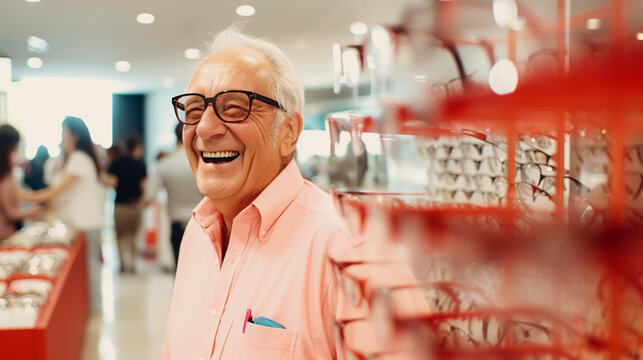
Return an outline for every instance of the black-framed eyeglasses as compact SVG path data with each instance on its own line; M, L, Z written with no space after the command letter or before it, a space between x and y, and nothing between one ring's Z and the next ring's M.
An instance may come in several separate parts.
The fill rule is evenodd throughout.
M216 115L224 122L240 122L246 120L251 112L253 100L256 99L274 107L282 109L277 101L262 95L250 91L238 90L227 90L218 93L212 97L208 98L201 94L195 93L187 93L176 96L172 98L172 102L177 119L182 123L186 125L193 125L198 123L207 108L209 102L211 102Z

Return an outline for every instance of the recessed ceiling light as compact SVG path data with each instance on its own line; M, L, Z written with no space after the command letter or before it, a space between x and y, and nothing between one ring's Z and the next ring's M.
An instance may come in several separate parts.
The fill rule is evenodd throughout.
M47 41L37 36L29 36L27 40L27 48L29 51L41 54L48 52L50 47Z
M144 24L152 24L155 20L155 16L149 13L140 13L142 14L138 14L136 18L139 23Z
M128 72L131 68L131 64L127 61L117 61L115 64L115 69L120 72Z
M588 19L586 23L586 26L588 30L597 30L601 28L602 24L602 23L601 19L595 18L590 18L592 19Z
M417 74L419 75L414 75L413 77L415 81L420 82L422 83L427 81L427 76L425 75Z
M643 32L638 32L636 35L637 40L642 41L643 41Z
M42 67L43 63L43 62L40 58L36 57L31 57L27 59L27 64L30 68L37 69Z
M367 33L368 31L368 27L365 23L361 22L355 22L351 24L350 31L355 35L363 35Z
M193 48L189 48L185 50L184 53L185 58L192 60L197 59L201 56L201 54L200 50Z
M246 17L251 16L255 14L255 9L253 6L247 5L242 5L236 8L236 13L240 16L244 16Z
M42 1L40 0L25 0L26 2L35 3Z

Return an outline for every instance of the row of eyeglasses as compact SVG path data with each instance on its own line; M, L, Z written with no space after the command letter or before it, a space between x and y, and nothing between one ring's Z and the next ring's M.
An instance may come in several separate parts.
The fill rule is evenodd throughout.
M553 242L545 241L548 227L539 227L540 233L528 232L518 242L505 230L506 238L501 238L502 231L485 243L482 228L467 220L491 219L502 212L469 206L457 207L436 207L420 202L407 203L401 199L403 193L335 193L336 202L352 233L363 234L367 244L375 245L379 251L365 251L366 256L330 260L337 281L350 304L358 308L368 304L370 315L339 320L336 329L337 343L347 359L359 359L406 355L408 359L454 358L522 358L517 352L534 355L533 350L543 357L579 358L588 350L591 340L596 342L590 351L605 352L602 328L607 322L599 294L603 292L608 283L587 272L582 264L583 252L579 251L574 264L560 263L560 255L567 252L574 253L574 245L586 244L589 233L577 232L578 239L558 240L556 230L552 228ZM575 281L563 283L558 290L558 298L552 297L551 286L559 280L556 266L562 266L576 275ZM509 288L501 264L511 258L513 282ZM564 247L550 260L551 266L528 267L550 263L537 257L550 254L556 246ZM414 276L405 283L396 276L408 267ZM631 307L639 314L639 302L635 302ZM382 244L376 244L375 234L383 234L380 238ZM418 309L415 305L425 302L426 307ZM548 302L558 302L557 308ZM596 333L586 332L596 327ZM512 296L503 296L508 290Z
M533 306L515 305L500 294L508 289L498 269L479 263L469 263L467 271L453 266L449 271L446 261L439 269L432 269L430 275L418 277L414 268L415 279L421 278L425 281L396 282L392 280L409 265L407 260L398 258L392 249L386 248L386 255L381 257L371 255L368 259L330 259L336 279L350 304L356 307L368 306L371 314L337 321L336 340L346 359L366 359L390 356L412 359L455 358L473 358L477 355L487 358L522 358L515 352L522 351L529 352L538 347L539 354L545 358L556 355L566 358L577 358L586 342L582 330L586 325L584 316L574 319L569 308L556 308L541 306L535 301L547 301L547 275L514 268L514 274L522 279L514 285L519 293L529 297L525 303ZM445 259L439 246L431 248L423 262L427 266L431 267ZM424 253L406 243L413 258L423 257ZM570 291L575 306L579 306L578 292ZM448 236L442 228L434 235ZM455 244L461 254L466 246ZM523 304L514 295L513 300L518 304ZM425 238L422 244L426 245L431 241ZM468 263L466 259L460 258L461 263ZM553 328L560 332L555 337ZM464 273L471 270L474 275Z
M507 161L507 140L499 136L494 139L486 135L484 139L463 135L461 136L443 136L436 139L426 139L422 141L422 152L428 163L428 194L436 201L442 203L465 203L483 206L497 206L503 203L509 188ZM556 151L556 140L544 135L522 136L518 139L515 154L514 190L519 204L545 210L553 210L557 167L552 157ZM587 188L576 179L568 175L568 171L564 170L564 177L587 193Z

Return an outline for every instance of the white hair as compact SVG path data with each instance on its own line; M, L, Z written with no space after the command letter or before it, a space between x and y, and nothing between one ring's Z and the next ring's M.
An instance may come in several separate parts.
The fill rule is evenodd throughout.
M257 38L243 33L234 25L217 34L209 46L209 55L213 54L229 48L240 47L245 47L253 49L261 53L266 56L272 66L273 72L273 77L272 82L268 87L275 99L279 104L283 111L277 111L277 115L273 132L273 137L276 147L276 140L279 129L282 125L286 117L295 113L303 114L304 100L304 91L303 86L291 62L277 45L267 40Z

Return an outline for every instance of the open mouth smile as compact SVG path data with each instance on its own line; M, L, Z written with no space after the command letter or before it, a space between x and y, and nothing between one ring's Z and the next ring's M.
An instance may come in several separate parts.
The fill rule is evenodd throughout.
M204 162L209 163L213 163L217 164L230 162L236 159L239 155L239 151L219 151L217 152L201 152L201 156Z

